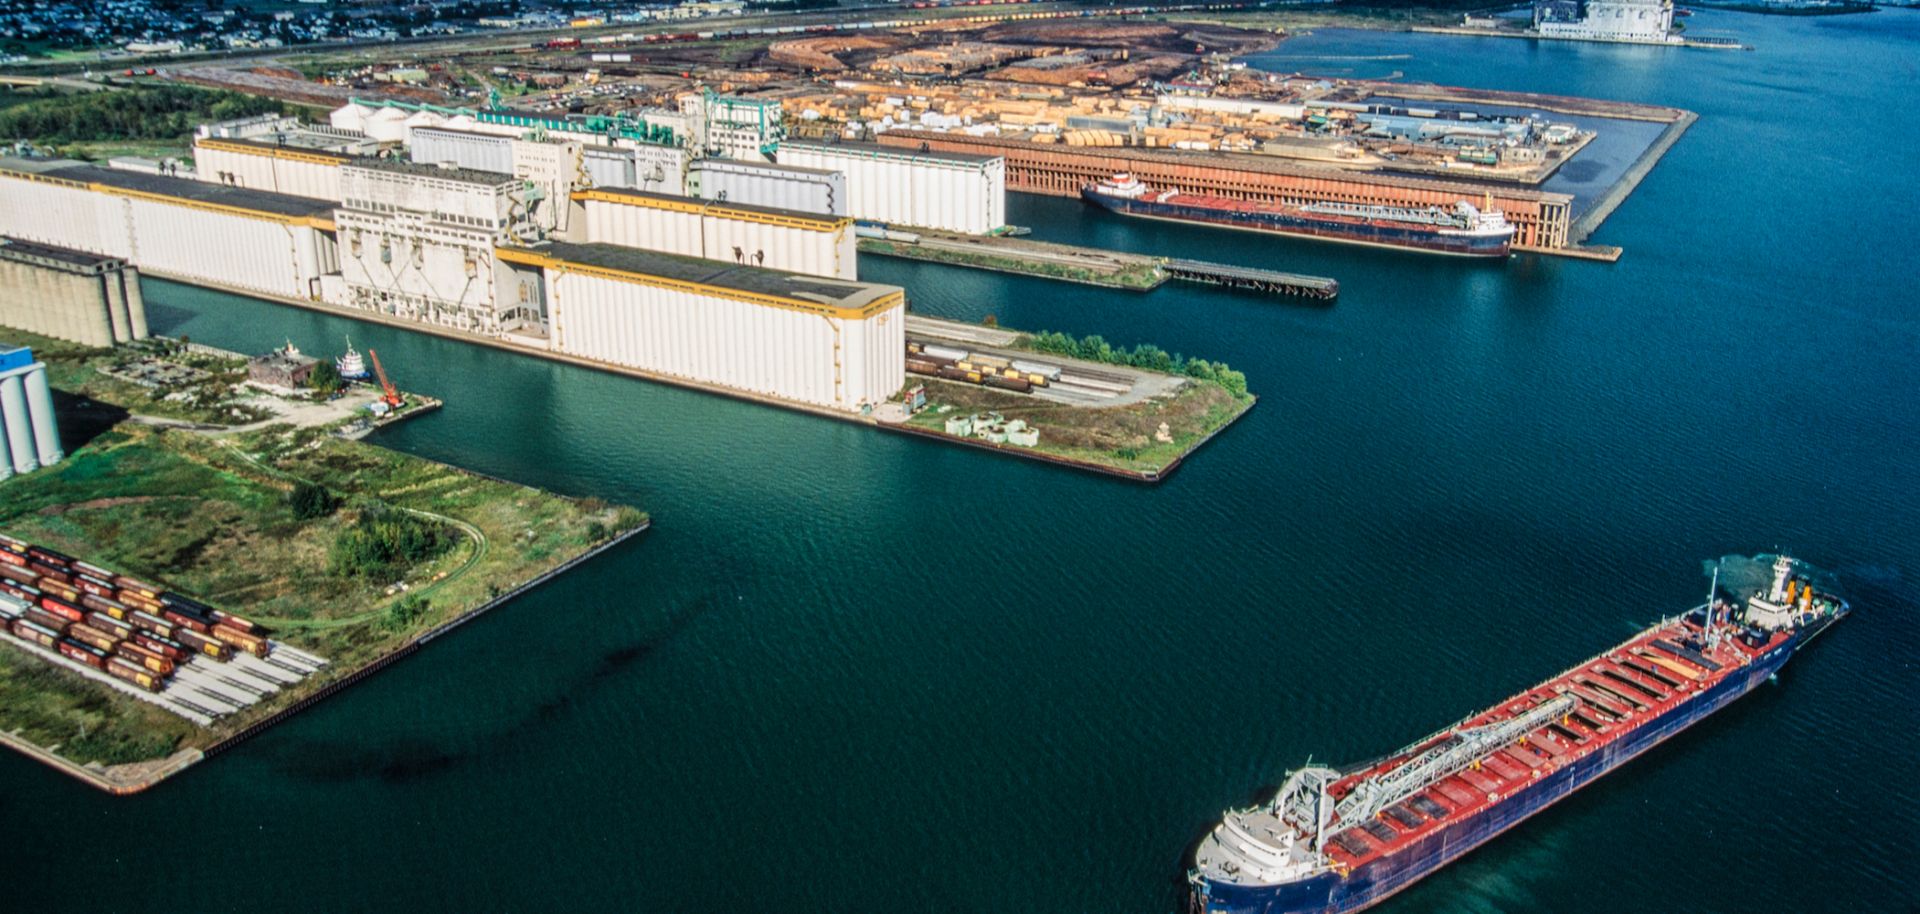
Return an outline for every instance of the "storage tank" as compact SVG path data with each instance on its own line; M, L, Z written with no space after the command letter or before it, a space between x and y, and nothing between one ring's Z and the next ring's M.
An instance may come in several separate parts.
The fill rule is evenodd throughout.
M372 139L384 142L399 142L404 140L407 134L406 113L396 108L386 107L374 112L366 118L363 132Z
M357 102L352 102L329 113L329 124L336 129L364 132L368 118L373 113L372 109Z
M64 457L55 420L54 410L44 366L37 363L25 376L25 397L39 462L43 467L56 463Z
M0 378L0 416L4 421L9 454L14 471L22 473L31 472L39 467L32 442L30 420L28 415L23 381L18 374Z

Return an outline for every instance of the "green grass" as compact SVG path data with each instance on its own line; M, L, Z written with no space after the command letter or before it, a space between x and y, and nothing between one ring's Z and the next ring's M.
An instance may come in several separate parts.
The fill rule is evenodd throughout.
M54 467L0 483L0 530L167 586L268 626L275 638L333 661L323 673L211 728L198 728L153 707L58 670L11 645L0 649L0 730L14 731L75 761L116 764L160 757L182 745L203 747L404 645L408 640L578 555L607 535L638 526L646 516L632 509L562 497L366 444L282 426L224 438L123 422ZM333 540L364 511L375 507L420 512L458 532L456 542L446 553L375 580L341 574L328 561ZM297 520L285 495L300 478L320 483L343 498L333 515ZM426 599L425 611L395 612L393 606L407 595Z
M1216 383L1193 380L1171 396L1153 398L1127 406L1096 408L1063 405L966 383L914 376L913 381L926 384L929 407L908 420L911 426L942 432L947 418L993 410L1008 419L1022 419L1040 430L1040 441L1033 451L1136 473L1159 473L1253 406L1254 398L1237 398ZM1166 423L1171 441L1161 443L1156 436L1161 424ZM952 407L941 413L940 406Z

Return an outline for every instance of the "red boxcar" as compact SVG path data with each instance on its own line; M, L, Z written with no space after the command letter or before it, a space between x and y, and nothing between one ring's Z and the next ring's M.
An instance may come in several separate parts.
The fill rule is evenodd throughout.
M232 647L226 643L192 629L181 629L176 631L176 637L180 643L190 650L224 661L232 658Z
M104 668L107 655L100 650L70 639L61 639L58 643L57 648L62 655L74 660L96 668Z
M133 662L119 657L107 658L105 669L109 674L142 688L150 692L158 692L162 686L160 677L152 672Z
M270 649L266 638L234 629L222 624L212 628L212 636L234 647L263 658L267 657Z
M165 637L146 632L136 632L131 640L136 644L176 662L185 660L192 655L184 646Z
M139 663L146 668L162 676L170 675L175 667L173 661L158 653L127 640L118 645L115 649L116 654Z
M42 596L40 606L47 611L64 618L71 622L78 622L84 620L85 612L77 606L52 596Z

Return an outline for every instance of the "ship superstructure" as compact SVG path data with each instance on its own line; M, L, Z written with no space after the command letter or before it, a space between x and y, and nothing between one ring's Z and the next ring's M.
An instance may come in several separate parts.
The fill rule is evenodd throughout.
M1782 555L1773 559L1771 585L1742 599L1721 598L1718 573L1708 603L1648 628L1625 642L1475 715L1428 736L1377 762L1346 770L1310 765L1292 773L1268 803L1231 811L1198 845L1189 875L1192 911L1226 914L1279 914L1356 911L1368 908L1737 698L1774 674L1793 652L1850 610L1845 600L1817 589L1811 569Z
M1516 230L1501 212L1462 200L1449 207L1431 206L1421 208L1327 202L1298 205L1259 202L1150 187L1127 173L1083 187L1083 198L1106 209L1126 215L1180 222L1193 222L1352 243L1401 248L1472 257L1506 257Z

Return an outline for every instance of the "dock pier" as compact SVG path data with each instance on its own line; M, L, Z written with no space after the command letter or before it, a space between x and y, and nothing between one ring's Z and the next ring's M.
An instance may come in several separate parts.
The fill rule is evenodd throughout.
M1161 266L1170 278L1221 286L1227 288L1301 297L1330 302L1339 295L1339 282L1330 278L1183 259L1166 259Z

